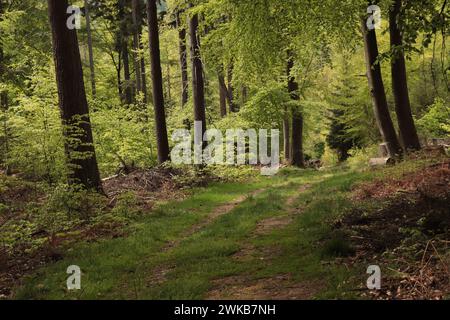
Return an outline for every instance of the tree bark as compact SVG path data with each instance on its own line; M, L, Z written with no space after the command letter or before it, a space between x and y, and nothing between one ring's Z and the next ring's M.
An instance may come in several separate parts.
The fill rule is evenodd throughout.
M400 132L400 137L405 151L412 150L420 150L420 145L419 139L412 115L407 82L407 74L404 53L402 49L403 41L400 29L398 24L398 20L401 10L402 4L402 0L395 0L390 12L390 19L389 23L390 29L390 42L393 55L391 58L391 64L392 86L398 123Z
M88 107L84 85L81 61L77 38L76 30L67 29L66 22L69 16L66 12L68 5L68 0L48 0L49 19L52 31L53 50L59 99L59 104L65 138L65 147L69 171L68 184L80 184L89 189L95 189L101 192L101 182L94 147ZM76 136L77 144L71 141Z
M227 75L228 89L228 94L227 98L229 105L229 109L230 113L238 111L236 105L234 101L234 89L232 85L233 73L233 67L232 62L228 67Z
M220 113L222 118L226 116L227 114L227 90L223 73L223 71L219 71L218 74L219 89L220 105Z
M140 52L139 54L140 48L140 34L141 26L140 5L139 0L132 0L132 9L133 31L133 58L135 73L135 77L136 89L138 93L142 93L142 84L141 65Z
M390 156L394 158L402 154L402 150L400 146L390 114L386 97L384 85L381 72L381 67L377 60L379 54L376 34L375 30L368 30L365 19L361 19L363 37L364 41L367 75L373 104L374 112L376 120L379 130L384 142L388 142L391 148L390 152Z
M92 35L91 28L91 24L89 8L89 0L85 0L84 3L86 22L86 28L88 45L89 57L90 74L91 84L92 96L95 97L96 95L95 68L94 63L93 50Z
M291 161L291 146L290 141L291 137L290 132L290 120L288 116L286 115L283 120L283 141L285 161L288 163Z
M293 111L292 122L292 152L290 155L291 160L291 164L297 167L304 168L305 166L304 162L303 145L303 116L301 112L295 107ZM291 71L294 65L294 61L291 53L289 51L287 67L288 87L288 91L290 94L292 100L299 100L298 90L299 86L295 79L296 78L291 75Z
M6 67L4 59L5 60L3 47L1 41L0 43L0 81L4 81L3 77L4 77ZM2 91L0 91L0 108L6 110L8 105L8 95L6 90ZM3 0L0 0L0 21L4 20L3 19L4 10L4 5Z
M119 7L120 29L120 40L121 54L123 61L124 79L125 101L126 104L133 104L133 90L131 84L130 67L129 60L128 37L127 24L125 10L125 4L126 0L118 0Z
M4 163L5 171L6 175L10 175L11 171L8 162L8 157L10 152L9 139L9 134L8 130L6 113L2 125L2 129L5 137L4 144L4 154L0 159ZM5 70L6 66L5 65L5 60L3 47L0 41L0 82L6 82L4 78ZM6 112L8 109L8 94L6 90L2 90L4 91L0 91L0 111ZM4 8L2 0L0 0L0 22L3 20Z
M5 70L6 68L5 63L5 59L3 47L1 41L0 44L0 81L5 81L3 78L5 74ZM6 90L2 91L0 91L0 108L4 110L6 110L8 106L8 94ZM4 10L4 5L3 0L0 0L0 21L4 20L3 19Z
M170 160L169 151L169 146L167 132L165 112L164 103L163 82L161 66L160 53L159 33L157 11L156 0L147 0L147 15L149 31L149 42L151 62L151 74L153 86L153 100L155 113L156 133L157 138L158 158L159 163L163 163Z
M178 11L176 14L179 42L179 53L180 57L179 60L181 72L181 98L182 106L185 106L188 101L188 74L187 57L186 34L186 30L181 24L180 14Z
M205 104L204 89L203 66L201 59L200 52L200 43L198 35L198 15L194 14L189 21L189 25L191 45L192 76L192 83L194 106L194 120L202 123L202 137L206 131L206 119ZM206 147L206 143L203 143L203 146Z
M143 100L144 104L147 104L148 100L147 82L146 75L146 69L145 60L144 56L141 56L140 62L141 72L141 83L143 96ZM141 52L143 50L143 46L141 42L140 44L140 48Z

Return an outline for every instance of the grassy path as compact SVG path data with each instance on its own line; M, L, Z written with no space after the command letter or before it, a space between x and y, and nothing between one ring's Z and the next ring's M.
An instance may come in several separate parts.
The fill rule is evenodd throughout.
M23 286L16 291L16 298L53 299L193 299L240 298L251 299L278 298L291 299L320 297L325 298L347 297L348 291L341 285L351 274L344 267L324 262L324 252L317 244L327 240L330 228L328 220L333 218L349 204L345 196L354 180L359 178L353 174L290 170L270 178L265 177L251 184L223 184L197 190L193 196L183 201L165 204L138 222L128 237L103 241L96 243L81 243L70 249L64 259L42 269L25 281ZM82 271L82 290L71 292L64 289L67 277L66 268L70 265L79 265Z

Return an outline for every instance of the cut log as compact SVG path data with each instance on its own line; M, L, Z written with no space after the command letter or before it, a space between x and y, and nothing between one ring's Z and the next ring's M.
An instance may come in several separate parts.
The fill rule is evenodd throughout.
M382 158L371 158L369 161L369 165L373 167L376 166L380 166L395 165L395 160L392 158L388 157L384 157Z
M389 156L389 143L385 142L387 143L383 143L379 145L379 153L380 157L381 157L385 158Z

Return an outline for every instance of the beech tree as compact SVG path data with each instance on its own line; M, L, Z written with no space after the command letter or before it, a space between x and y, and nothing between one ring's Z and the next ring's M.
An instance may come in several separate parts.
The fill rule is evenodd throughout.
M382 76L380 63L377 61L379 54L376 32L375 29L371 30L367 29L366 20L364 17L361 21L361 26L364 42L366 65L367 75L375 116L379 130L384 142L386 142L389 149L388 151L391 157L395 157L402 154L402 149L399 143L392 120L390 115Z
M88 45L89 57L90 76L91 82L91 86L92 94L95 98L96 94L95 69L94 63L93 48L92 40L91 21L89 4L89 0L85 0L84 2L84 6L86 22L87 41Z
M147 14L149 33L149 43L151 62L151 73L153 88L153 100L155 115L155 120L158 155L158 159L159 163L163 163L169 160L169 146L167 133L165 109L164 104L163 82L161 66L160 52L159 33L157 9L156 0L147 0Z
M128 38L129 34L128 27L128 16L126 12L126 0L118 0L118 11L120 27L119 32L118 39L118 43L119 51L121 55L123 63L124 77L123 87L125 92L124 96L124 100L126 104L133 104L133 90L131 80L130 68L129 55Z
M303 139L303 116L301 112L298 108L294 107L292 111L292 145L291 164L297 167L304 168ZM287 67L288 87L288 91L290 94L291 99L295 101L299 100L298 89L299 91L299 86L294 76L292 76L291 72L294 65L294 59L291 52L289 53Z
M400 138L402 142L403 146L406 151L411 150L420 150L420 144L417 132L412 115L407 80L407 76L405 60L403 48L403 37L399 25L399 21L401 18L402 0L394 0L394 1L390 10L389 22L391 53L391 64L392 86L395 102L395 106L400 133Z
M48 0L48 5L49 17L52 33L53 51L59 100L59 105L63 127L63 131L65 138L65 147L67 162L69 169L69 184L80 184L89 189L95 189L100 191L102 187L94 147L88 107L84 85L80 55L76 31L75 29L69 29L66 24L69 16L66 12L69 5L67 0Z
M189 26L191 46L192 79L192 84L194 107L194 120L202 123L202 137L206 131L206 123L205 102L204 89L203 64L201 59L200 46L200 42L198 32L198 27L199 23L198 18L198 14L194 14L189 20Z
M188 101L188 74L187 57L186 34L186 29L181 22L180 10L176 10L176 26L178 30L179 48L179 61L181 73L181 102L183 107Z

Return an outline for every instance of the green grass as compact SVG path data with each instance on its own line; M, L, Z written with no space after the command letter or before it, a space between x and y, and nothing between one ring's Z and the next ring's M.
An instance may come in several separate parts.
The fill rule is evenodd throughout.
M352 186L356 183L387 175L416 170L417 164L404 163L394 168L359 173L349 172L344 169L323 172L288 169L283 171L276 177L262 177L249 184L216 184L207 188L197 189L187 200L170 202L163 205L135 223L133 231L128 237L91 243L80 243L67 251L63 260L42 268L25 280L23 285L17 289L15 297L19 299L202 299L211 287L211 280L233 275L246 275L252 279L264 278L289 273L295 281L318 281L324 286L315 298L358 298L352 290L365 275L364 269L356 267L353 271L333 262L333 256L348 255L352 249L337 235L332 234L331 223L353 205L347 197ZM239 196L265 187L265 192L253 197L249 197L229 213L220 217L167 252L160 251L168 241L178 239L183 232L204 219L214 208ZM289 210L286 205L287 198L298 195L294 207L302 209L291 224L284 228L273 230L270 234L250 237L258 222L269 217L286 215ZM232 255L250 241L258 251L276 245L280 252L268 261L256 258L241 260L232 259ZM82 290L73 292L66 291L66 268L73 264L80 266L82 273ZM167 273L161 283L155 283L154 270L166 269ZM297 195L298 188L305 183L313 184L309 190Z

